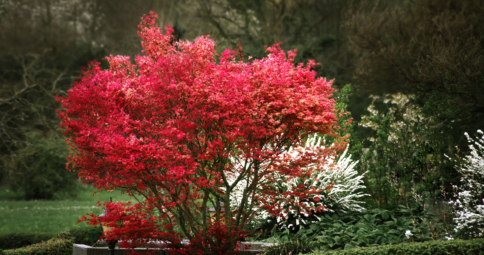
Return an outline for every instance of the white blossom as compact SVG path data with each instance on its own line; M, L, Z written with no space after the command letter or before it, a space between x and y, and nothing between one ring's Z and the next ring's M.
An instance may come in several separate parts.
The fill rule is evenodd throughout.
M415 104L411 104L410 101L416 97L413 95L407 95L400 93L395 94L386 94L382 96L377 96L373 95L369 97L373 99L371 105L366 109L370 114L362 116L362 122L358 125L378 131L380 124L371 119L377 117L383 119L388 116L391 116L391 120L390 125L391 129L388 134L388 141L391 143L396 143L399 138L397 131L402 130L406 130L406 139L410 139L411 141L424 140L426 139L408 128L416 123L423 124L423 120L431 120L425 118L423 114L423 110ZM388 105L388 112L385 114L377 110L375 104L379 100ZM396 119L396 114L397 112L402 114L402 119ZM377 141L373 136L367 139L372 142Z
M360 211L365 209L362 205L364 202L359 199L368 195L361 191L366 188L363 183L364 173L360 175L354 168L359 161L353 161L349 155L347 155L348 147L335 164L334 158L330 158L324 166L318 168L322 171L314 171L312 176L304 181L296 179L286 180L281 176L281 185L284 190L291 191L301 182L309 189L323 190L323 192L314 196L313 199L303 202L306 206L315 207L323 205L330 211L334 211L333 208L338 208L341 212L352 211ZM301 208L296 208L288 204L281 203L282 214L276 217L276 221L281 228L295 228L295 225L287 223L288 216L292 216L295 220L295 224L301 228L312 221L306 218L312 213ZM296 158L306 151L315 149L323 146L320 137L313 137L308 139L303 148L295 148L287 152L287 153ZM246 185L246 181L241 181L232 192L231 201L232 206L237 206L242 199L242 194ZM262 220L270 217L269 213L257 207L254 207L255 219ZM316 215L312 214L318 221L322 220ZM332 185L331 189L327 192L326 187Z
M470 143L469 148L471 149L470 154L465 157L463 161L464 163L456 169L462 174L461 182L462 186L460 187L456 187L458 191L456 200L450 203L454 206L455 212L457 217L453 218L456 224L455 232L460 233L474 237L484 237L484 136L482 130L476 132L483 136L481 138L474 140L466 133L464 133Z
M405 235L405 236L408 240L412 235L413 237L413 235L410 230L406 230Z

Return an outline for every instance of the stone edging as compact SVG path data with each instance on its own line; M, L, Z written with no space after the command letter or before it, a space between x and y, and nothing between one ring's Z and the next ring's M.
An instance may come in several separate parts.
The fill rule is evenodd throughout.
M276 245L272 243L252 242L240 242L239 245L239 254L244 255L253 255L262 254L263 248ZM88 245L80 244L73 244L73 255L109 255L108 247L93 247ZM148 248L136 248L135 250L138 252L146 252L147 250L156 251L156 254L165 255L170 255L170 251L168 250ZM115 250L115 255L121 255L130 254L131 250L124 248L119 248Z

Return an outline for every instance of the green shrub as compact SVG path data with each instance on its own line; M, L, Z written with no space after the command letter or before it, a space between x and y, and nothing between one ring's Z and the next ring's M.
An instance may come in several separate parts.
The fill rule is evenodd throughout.
M11 157L7 168L5 169L6 173L6 180L12 190L19 194L23 194L25 199L29 200L34 199L62 199L68 197L75 197L79 190L79 183L77 174L73 172L69 172L65 169L67 161L67 156L69 155L68 148L63 138L53 133L50 137L44 137L40 134L34 133L27 133L28 141L25 147L19 150L16 154Z
M72 236L68 232L64 232L59 235L52 238L46 241L36 244L30 245L26 247L17 249L3 251L4 255L72 255L73 244L74 244Z
M13 234L0 235L0 249L14 249L23 247L43 242L48 240L54 237L54 234L38 233L13 233ZM102 234L102 230L101 226L89 226L85 227L72 229L68 232L72 237L74 243L81 244L92 245L97 242Z
M264 255L289 255L296 254L313 252L315 250L314 247L314 243L315 242L310 239L298 239L294 240L290 240L282 243L280 243L277 245L266 248L264 252Z
M400 206L398 210L390 211L377 209L369 210L364 212L340 213L328 213L322 217L320 221L312 223L308 228L300 229L296 234L287 229L282 232L277 232L275 226L271 232L253 239L268 242L283 244L292 240L298 240L309 239L313 240L311 246L316 250L336 250L349 249L357 247L368 247L381 245L405 243L406 242L421 242L440 239L444 237L444 230L441 223L434 220L430 214L421 208L414 209Z
M474 239L472 240L456 240L446 241L442 240L436 241L431 241L419 243L405 243L394 245L386 245L371 247L360 248L338 251L316 252L310 255L381 255L396 254L408 255L406 254L415 255L453 255L457 254L462 255L480 255L484 254L484 239Z
M310 228L302 231L308 235L315 235L319 241L321 250L326 250L347 249L355 247L364 247L377 245L394 244L402 243L407 241L418 242L426 241L434 239L431 229L439 227L439 223L431 221L431 216L424 211L412 210L401 206L398 211L391 211L376 209L367 212L363 214L342 214L338 215L334 214L331 217L327 215L319 222L310 226Z
M53 234L39 233L11 233L13 234L0 235L0 249L13 249L22 247L42 242L50 239L54 236Z
M448 199L447 195L453 192L452 183L458 183L458 175L450 161L446 160L443 154L452 155L456 152L449 143L449 137L445 137L441 132L442 124L435 120L424 115L423 110L415 101L415 96L400 93L381 96L370 96L373 100L371 105L367 108L368 114L362 117L358 125L358 133L352 134L350 152L354 159L359 159L359 163L356 167L359 173L369 172L365 175L366 192L372 196L366 196L367 208L392 209L401 204L419 203L431 207L437 206L442 208ZM358 137L364 133L368 133L368 137Z
M69 231L73 238L74 243L79 244L93 245L94 244L98 241L102 234L102 228L99 224L98 226L91 226L73 229Z

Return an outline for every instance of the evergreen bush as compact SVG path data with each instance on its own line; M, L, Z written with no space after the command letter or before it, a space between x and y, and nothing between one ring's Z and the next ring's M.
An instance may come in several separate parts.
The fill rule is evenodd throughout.
M98 225L99 226L89 226L70 230L69 232L72 236L75 244L83 244L92 246L94 244L99 240L103 232L102 227Z
M39 243L52 239L55 235L51 234L41 233L11 233L13 234L0 235L0 248L5 250L10 249L15 249ZM73 238L73 242L79 244L93 245L98 241L102 234L102 228L99 226L87 226L85 227L72 229L67 233Z
M30 245L42 242L50 239L54 236L53 234L41 233L14 233L10 234L0 235L0 249L12 249L19 248Z
M68 232L64 232L46 241L21 248L9 250L4 250L2 254L3 255L72 255L73 244L74 244L72 236Z
M484 254L484 239L475 239L473 240L454 240L444 241L446 240L431 241L419 243L405 243L393 245L386 245L352 249L335 251L319 252L312 253L309 255L388 255L392 254L411 255L457 255L455 254L464 255L480 255Z

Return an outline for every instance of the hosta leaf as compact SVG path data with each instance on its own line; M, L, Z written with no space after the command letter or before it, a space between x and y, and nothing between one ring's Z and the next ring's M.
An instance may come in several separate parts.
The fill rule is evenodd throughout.
M400 234L402 233L396 230L392 229L393 230L390 230L386 233L391 234Z
M347 243L344 248L344 250L346 250L351 249L357 247L351 244L352 243Z
M389 217L389 215L387 211L383 211L381 215L382 215L382 219L385 220L387 220Z

